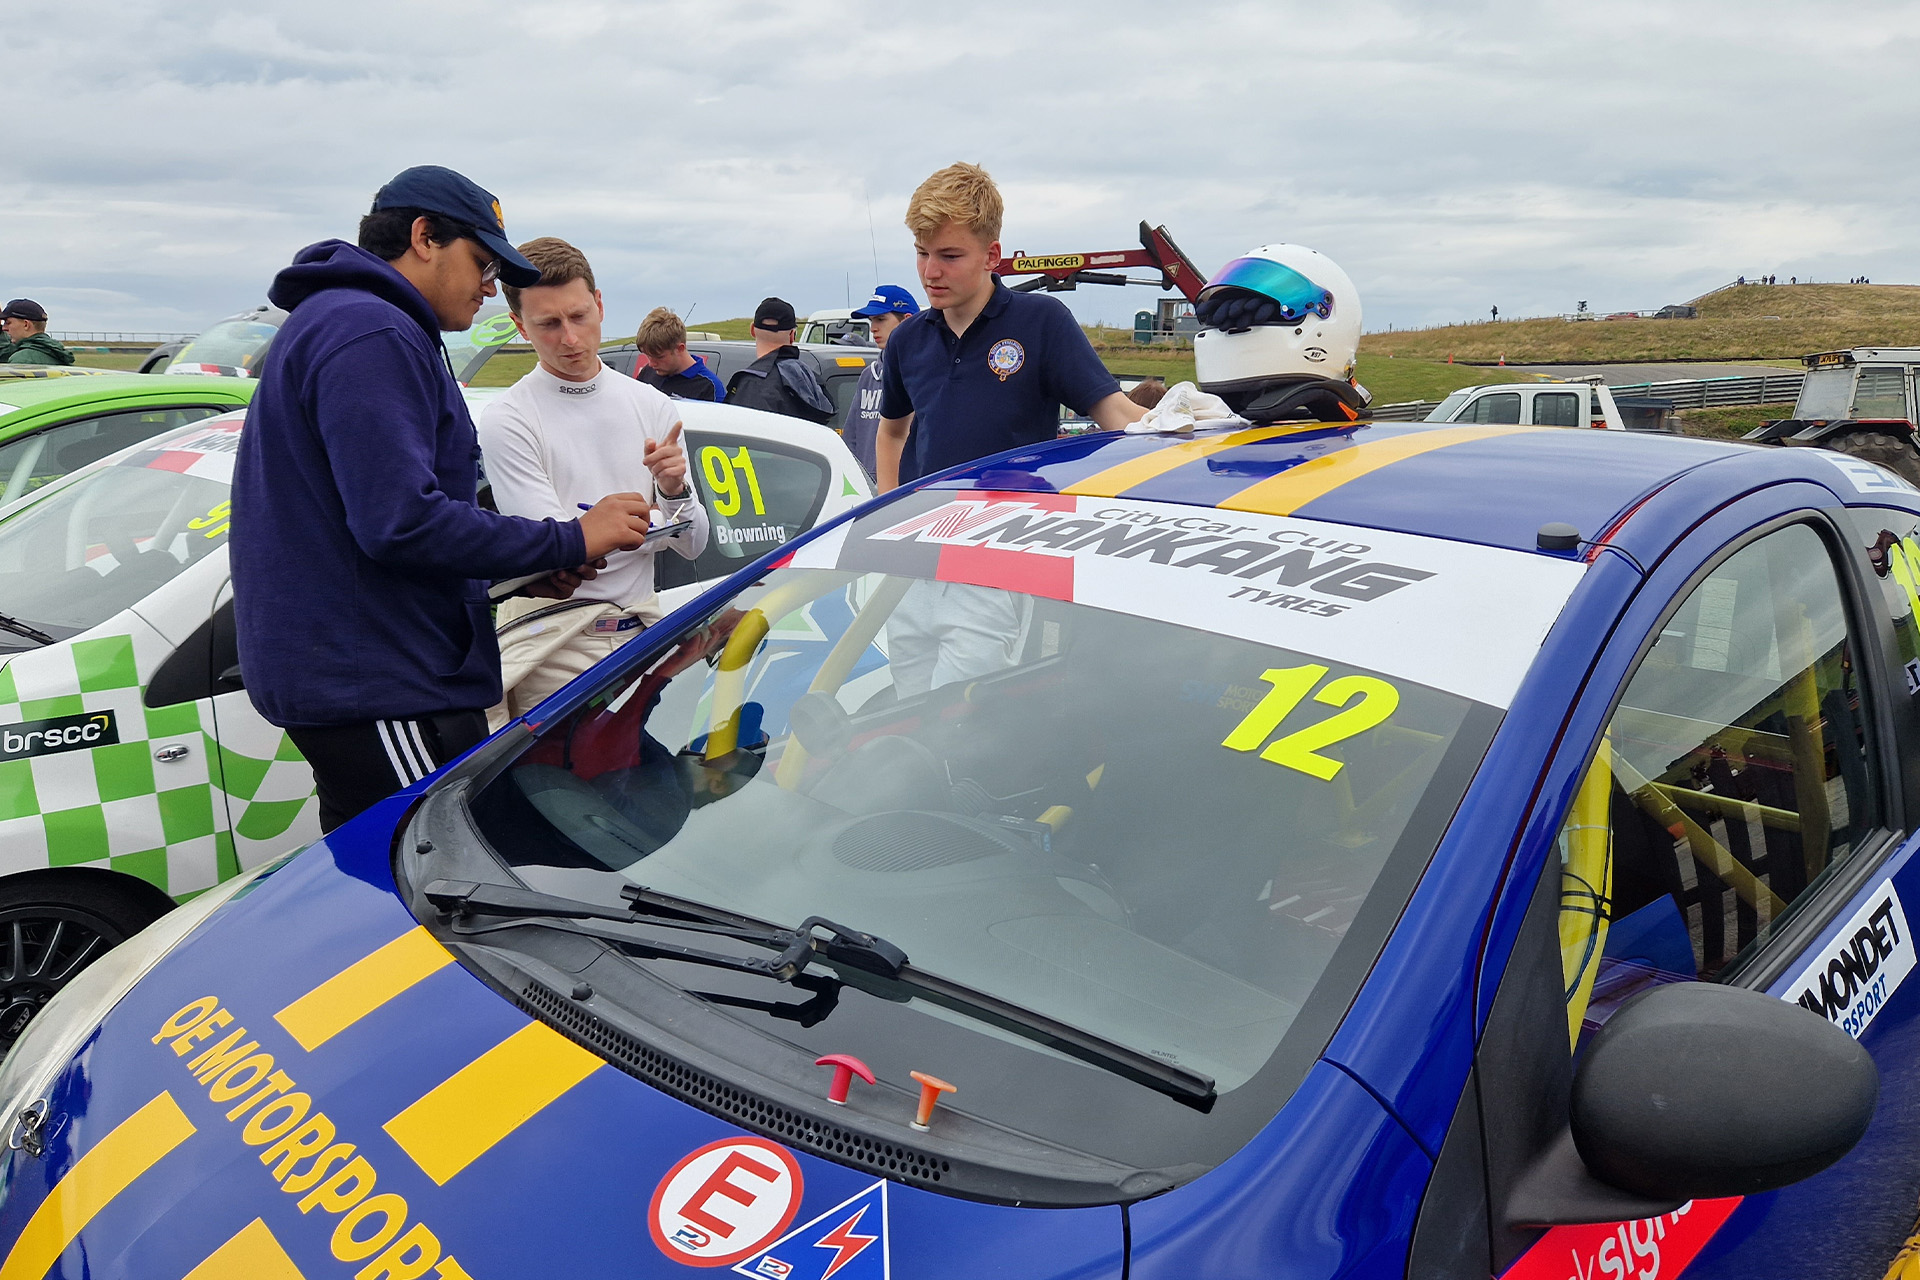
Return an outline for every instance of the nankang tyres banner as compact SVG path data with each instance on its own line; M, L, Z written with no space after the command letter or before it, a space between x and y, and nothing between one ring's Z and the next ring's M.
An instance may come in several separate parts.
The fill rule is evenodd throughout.
M912 495L806 545L792 560L793 566L876 572L993 587L1204 629L1325 656L1504 708L1586 567L1578 562L1499 548L1279 516L1133 500L1048 493L926 490ZM1485 626L1487 616L1503 619L1499 629Z

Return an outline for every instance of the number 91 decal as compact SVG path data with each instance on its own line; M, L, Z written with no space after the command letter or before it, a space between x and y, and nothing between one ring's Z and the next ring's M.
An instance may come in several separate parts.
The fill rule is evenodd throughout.
M1273 687L1221 742L1225 748L1243 752L1256 751L1312 691L1314 702L1343 709L1321 721L1276 739L1259 752L1262 759L1330 782L1345 767L1343 762L1317 753L1322 749L1348 740L1385 722L1397 708L1401 696L1394 686L1373 676L1347 675L1313 689L1330 671L1325 665L1311 664L1292 668L1268 669L1260 677Z
M709 445L701 450L701 466L712 496L712 509L719 515L730 518L742 513L742 480L755 516L764 516L766 510L752 456L744 445L731 458L721 446Z

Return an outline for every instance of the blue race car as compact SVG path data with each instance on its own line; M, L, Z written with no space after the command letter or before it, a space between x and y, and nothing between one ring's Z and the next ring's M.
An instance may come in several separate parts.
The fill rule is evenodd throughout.
M1920 992L1909 916L1920 791L1920 492L1875 466L1832 453L1527 427L1292 426L1066 440L935 477L826 526L707 593L459 762L290 859L208 891L87 969L33 1020L0 1071L0 1280L88 1276L393 1280L733 1274L764 1280L890 1277L1865 1277L1907 1265L1920 1186Z

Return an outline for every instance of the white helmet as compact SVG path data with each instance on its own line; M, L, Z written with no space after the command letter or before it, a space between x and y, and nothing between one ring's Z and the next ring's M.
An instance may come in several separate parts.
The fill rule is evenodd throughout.
M1247 394L1309 379L1349 380L1353 376L1362 321L1358 294L1349 276L1330 259L1312 249L1290 243L1262 246L1226 264L1199 293L1195 315L1202 327L1195 339L1196 380L1205 391L1243 401Z

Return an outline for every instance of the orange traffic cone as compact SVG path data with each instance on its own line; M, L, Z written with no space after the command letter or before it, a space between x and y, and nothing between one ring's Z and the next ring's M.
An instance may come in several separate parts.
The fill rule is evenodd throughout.
M1448 356L1447 363L1451 366L1454 362L1454 355L1450 352Z
M1498 362L1499 366L1505 367L1506 363L1503 351Z

